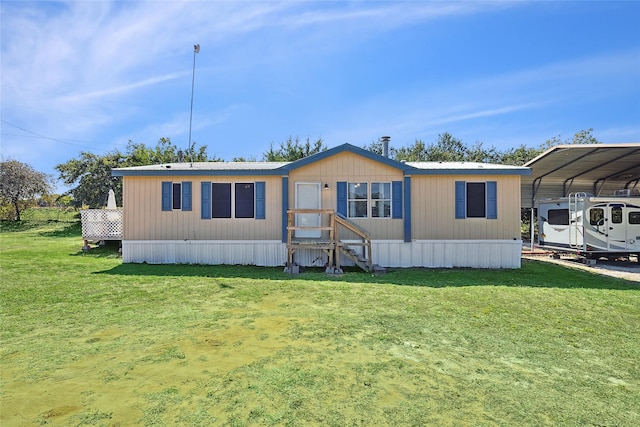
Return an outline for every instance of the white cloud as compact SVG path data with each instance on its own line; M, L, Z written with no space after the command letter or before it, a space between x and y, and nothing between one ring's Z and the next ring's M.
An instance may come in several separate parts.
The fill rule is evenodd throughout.
M220 46L231 37L266 29L295 29L299 46L305 46L304 37L323 37L342 47L349 41L339 37L341 32L361 33L363 38L378 28L390 27L446 14L456 14L478 9L478 4L416 3L353 3L349 4L280 2L276 3L236 2L129 2L107 1L90 2L70 1L71 2L5 3L1 6L2 20L2 104L3 114L12 120L43 132L68 137L82 136L116 124L136 108L129 102L122 108L123 100L145 88L187 75L188 46L201 39ZM248 62L256 60L248 56Z
M189 124L189 112L185 111L174 115L167 120L150 123L130 134L123 134L116 138L113 144L121 148L124 147L129 140L136 142L141 142L151 146L162 137L169 137L177 145L187 145L186 135L188 134ZM194 113L192 127L192 141L196 142L200 145L207 145L207 141L199 139L199 131L221 124L228 120L234 112L245 107L239 104L229 106L221 110L205 114L199 113ZM176 139L176 135L181 136ZM185 138L181 138L184 134Z
M192 73L181 72L179 73L170 73L165 75L147 78L143 80L132 83L119 85L121 86L102 89L87 93L80 93L67 96L63 96L56 99L56 102L77 102L88 101L94 98L99 98L126 93L140 88L165 82L171 80L189 75Z
M640 143L640 124L635 124L637 125L621 126L612 128L594 129L593 135L602 142L607 143Z
M2 119L55 138L89 140L102 150L129 140L152 143L162 136L185 139L188 131L188 101L193 43L201 43L196 80L196 107L194 111L194 140L207 144L201 136L230 122L248 128L255 125L250 114L256 113L260 96L302 99L298 92L314 82L296 80L300 74L315 72L316 63L356 52L359 47L386 34L453 16L484 15L502 8L520 8L524 2L164 2L77 1L71 2L0 2L2 18ZM412 88L393 86L372 89L370 94L326 110L302 102L285 136L298 129L332 143L365 143L387 133L404 142L467 124L469 131L499 124L510 130L518 127L506 120L573 103L576 99L601 99L618 89L612 82L632 78L639 68L637 50L564 61L482 78L445 83L420 81ZM29 143L43 147L37 154L45 157L60 148L45 140L29 139ZM221 91L242 90L246 79L246 92L226 98L216 97ZM3 135L3 144L24 144L24 140ZM334 98L327 96L326 103L339 102L339 87ZM262 135L264 143L280 136ZM260 83L271 90L260 95ZM183 96L178 106L171 96ZM202 99L207 95L210 101L204 109ZM312 74L312 79L322 79L321 74ZM208 87L203 76L213 81Z
M495 119L493 125L512 132L520 131L508 120L526 121L526 116L546 111L556 111L571 108L577 103L597 102L612 95L612 91L624 91L624 85L619 85L622 79L632 84L640 65L640 53L636 50L599 55L559 62L473 80L459 81L443 86L430 86L424 90L404 93L385 93L354 106L351 114L344 115L345 119L339 126L343 129L332 132L338 142L374 139L383 134L393 134L404 140L412 140L420 135L441 133L451 127L476 127L477 119ZM603 133L615 140L628 139L638 135L637 126L626 129L612 130ZM555 135L551 132L545 139ZM376 123L376 127L371 127L371 122Z

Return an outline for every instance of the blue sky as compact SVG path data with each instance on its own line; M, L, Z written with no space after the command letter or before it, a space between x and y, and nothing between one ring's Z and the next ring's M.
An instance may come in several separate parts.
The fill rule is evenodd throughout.
M271 143L276 145L290 137L323 139L328 148L347 142L361 147L389 134L394 147L408 146L418 139L433 143L445 131L468 144L479 142L502 150L522 144L536 147L556 135L566 140L579 130L593 128L593 135L604 143L640 142L640 2L633 1L477 1L455 2L442 1L270 2L171 1L139 2L133 1L23 2L1 1L1 156L29 163L38 170L56 175L54 167L88 151L100 154L117 148L123 150L129 140L154 146L159 138L168 137L179 146L187 147L194 43L202 45L196 58L192 140L208 146L208 153L229 160L238 156L260 159Z

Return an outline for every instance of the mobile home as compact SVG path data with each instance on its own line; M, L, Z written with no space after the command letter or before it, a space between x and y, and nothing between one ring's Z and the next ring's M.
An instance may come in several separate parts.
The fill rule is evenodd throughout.
M478 163L403 163L348 144L344 144L295 162L231 162L179 163L115 169L112 174L123 177L123 206L124 212L122 250L124 262L224 264L249 264L265 266L281 266L293 263L303 266L343 265L360 261L369 268L374 264L386 267L453 267L520 268L520 177L530 172L528 168Z

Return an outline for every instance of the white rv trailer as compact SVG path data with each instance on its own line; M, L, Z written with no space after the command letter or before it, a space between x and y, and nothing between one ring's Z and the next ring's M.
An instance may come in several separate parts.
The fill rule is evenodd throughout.
M640 254L640 192L636 189L617 190L613 196L602 196L598 197L585 193L573 193L566 197L547 199L537 201L538 211L538 226L539 246L547 249L577 253L587 256L611 256Z

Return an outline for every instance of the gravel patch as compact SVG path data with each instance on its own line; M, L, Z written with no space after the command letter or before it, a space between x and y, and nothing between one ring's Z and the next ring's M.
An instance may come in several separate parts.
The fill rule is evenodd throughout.
M621 259L613 261L603 260L605 259L597 260L594 266L585 264L583 258L573 255L563 255L558 259L554 259L548 254L541 254L527 255L523 254L523 258L553 263L565 266L570 268L574 268L589 271L593 273L605 275L620 278L631 281L640 282L640 264L637 257L631 257L627 259Z

